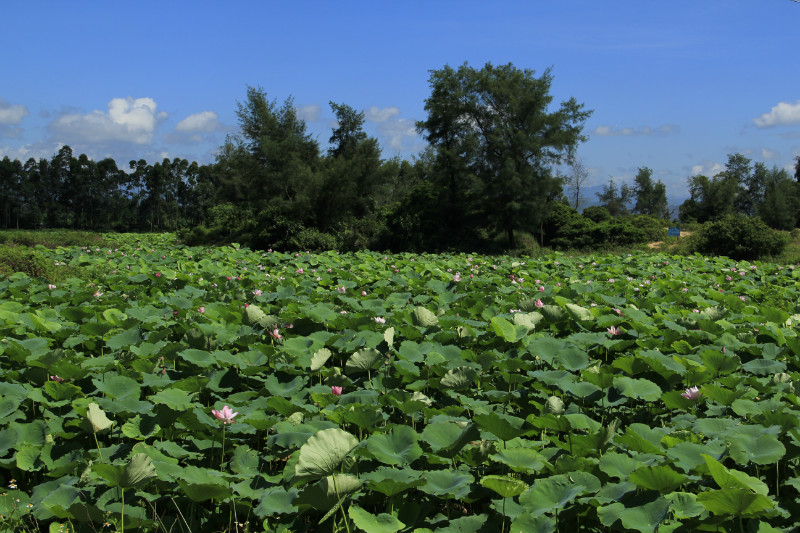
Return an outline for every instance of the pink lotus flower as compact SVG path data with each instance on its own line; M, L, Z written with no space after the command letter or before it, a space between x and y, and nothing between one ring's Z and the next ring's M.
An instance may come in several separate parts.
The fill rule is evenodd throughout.
M198 309L198 312L202 314L206 313L205 312L205 308L204 306L200 306Z
M545 305L542 301L541 299L537 299L534 303L535 307L540 308L544 307Z
M331 386L331 393L337 396L341 396L342 394L342 390L343 390L341 386Z
M302 274L304 273L304 269L302 268L300 268L296 270L297 275L298 274Z
M453 275L453 282L459 282L461 281L461 277L460 272L457 272L457 273Z
M48 377L50 377L50 380L58 382L63 382L64 380L64 379L56 375L52 375Z
M257 289L253 291L253 293L255 296L259 296L263 294L262 290L261 289Z
M545 287L544 286L540 286L538 290L540 291L538 292L543 292L545 291Z
M276 328L270 333L273 338L279 340L283 338L278 329Z
M607 332L612 335L618 335L622 333L622 329L614 326L611 326L611 327L607 329Z
M366 296L367 294L368 293L364 290L362 290L361 293L362 296Z
M163 275L159 272L156 272L155 275L155 277L159 278Z
M92 295L96 298L100 298L104 293L98 290Z
M386 321L385 318L381 317L375 317L374 320L377 324L385 324Z
M685 392L681 394L684 397L689 400L693 400L694 401L698 400L700 396L700 392L698 386L694 386L686 389L685 388Z
M223 424L231 424L234 422L233 419L239 412L233 412L227 405L221 410L212 410L211 413L219 420L223 421Z
M54 284L48 284L48 289L52 290L55 289L56 289L56 285Z
M337 289L337 290L342 293L344 293L346 292L346 288L343 286L342 286Z

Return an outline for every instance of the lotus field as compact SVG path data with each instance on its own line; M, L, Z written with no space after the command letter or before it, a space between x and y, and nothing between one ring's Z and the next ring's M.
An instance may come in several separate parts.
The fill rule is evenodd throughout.
M117 236L112 247L40 249L52 261L88 273L59 283L15 274L0 280L0 478L6 486L0 498L1 531L260 532L264 531L413 532L795 531L800 525L800 401L794 383L799 380L800 267L659 254L526 258L478 256L253 252L232 246L211 249L182 247L169 236Z

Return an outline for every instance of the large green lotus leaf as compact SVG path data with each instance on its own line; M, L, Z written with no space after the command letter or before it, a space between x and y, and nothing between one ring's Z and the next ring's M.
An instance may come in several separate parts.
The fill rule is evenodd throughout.
M345 367L346 372L349 374L365 373L378 365L383 358L381 354L377 349L371 348L366 348L356 352L348 358Z
M750 462L762 465L777 463L786 453L786 448L778 439L775 435L767 433L757 435L732 432L725 439L730 445L729 449L730 455L739 465L746 465Z
M333 321L338 318L339 315L335 309L329 304L318 303L313 306L305 310L306 316L315 322L322 324Z
M157 472L152 460L146 453L137 453L132 455L127 464L124 468L120 486L123 488L132 488L137 487L145 483L149 480L157 476Z
M88 405L86 417L94 433L100 432L110 428L114 423L112 420L108 419L104 411L100 409L98 405L93 402Z
M344 422L356 424L359 428L364 429L372 428L382 424L388 417L383 411L372 406L366 406L358 404L352 404L344 413Z
M479 438L479 433L474 424L468 423L462 423L454 421L438 421L427 424L421 435L422 439L430 446L433 452L442 455L451 456L456 454L468 441Z
M517 329L511 322L501 317L493 317L490 322L496 335L502 338L507 342L513 343L518 340Z
M742 365L742 369L753 374L761 376L784 372L786 369L786 365L784 362L766 359L756 359Z
M568 345L558 351L551 362L556 368L561 367L572 372L576 372L584 369L589 366L590 360L588 353L584 350L576 346Z
M551 363L558 353L563 349L566 344L564 340L548 336L543 337L537 337L530 342L527 347L528 352L534 357L538 357L546 362Z
M142 340L141 333L138 326L135 326L113 336L106 340L106 346L110 349L114 351L125 349L137 343Z
M383 463L391 465L406 465L411 463L422 455L423 452L418 443L418 435L414 429L409 426L402 425L395 426L385 434L374 434L369 437L366 444L367 448L377 459Z
M491 475L483 477L480 482L481 485L494 491L503 498L507 498L517 496L529 488L528 484L517 478L513 478L509 476Z
M704 454L712 454L719 456L724 452L725 448L724 442L720 440L714 440L702 444L690 442L681 442L671 447L667 451L667 457L671 459L676 467L683 469L685 473L689 473L698 466L705 463Z
M394 533L404 528L406 526L392 515L386 513L382 513L376 516L355 505L349 505L348 514L356 526L367 533Z
M516 517L512 522L509 531L517 532L555 533L556 525L555 518L547 515L539 515L535 516L529 512L524 512Z
M55 516L59 518L72 518L72 514L68 510L76 500L79 500L81 491L77 488L73 486L80 480L76 477L70 476L64 476L56 480L40 483L33 488L30 500L30 503L34 506L33 515L39 519L49 519Z
M100 379L96 378L91 381L97 389L97 390L110 397L116 399L130 398L139 399L141 392L141 385L136 381L130 377L118 375L107 375Z
M271 315L268 315L256 305L252 304L246 308L242 318L244 324L250 326L257 325L265 329L271 329L278 325L280 322L278 318Z
M563 319L567 315L564 309L556 305L546 305L543 307L539 308L539 311L547 321L552 322L557 322Z
M361 487L361 482L357 477L347 474L335 474L335 483L334 480L334 475L328 476L319 480L315 483L308 485L302 489L293 503L296 505L310 505L316 509L324 511L327 511L337 506L342 499L355 492Z
M82 389L70 383L51 381L49 381L44 384L43 389L45 393L56 401L71 400L77 397L83 397L84 395Z
M161 428L157 421L157 417L153 416L147 416L143 418L139 415L137 415L133 418L128 420L121 428L123 434L132 439L143 440L156 436L161 430Z
M654 533L658 528L660 523L667 517L671 503L664 497L661 497L649 503L630 508L626 508L618 514L624 528L628 530L635 530L644 533Z
M740 421L729 418L709 417L698 419L693 425L692 430L698 434L718 438L722 438L726 436L730 433L734 433L740 424Z
M271 374L264 382L264 387L270 395L285 398L293 398L303 391L306 384L306 379L304 376L300 375L289 381L281 382L275 374Z
M709 349L701 352L700 356L707 369L711 370L715 377L729 374L734 371L738 370L741 366L741 361L738 356L729 354L713 349Z
M425 482L421 472L407 468L399 469L392 467L379 467L374 470L362 474L361 478L368 489L376 491L390 497L413 487L417 487Z
M178 477L177 481L183 493L193 501L198 502L207 501L213 499L219 502L223 501L232 495L231 489L227 486L214 483L190 482L184 480Z
M570 480L570 476L566 474L561 474L545 478L537 479L532 487L519 496L519 503L525 507L526 511L535 517L563 507L569 502L588 491L585 485Z
M187 392L181 389L172 387L161 391L147 398L155 404L164 405L176 412L182 412L187 411L194 406L192 399L193 394Z
M775 503L767 496L755 493L748 489L740 488L729 488L727 489L705 491L698 494L697 499L705 508L716 515L727 516L755 517L764 515L774 508Z
M470 491L470 486L474 481L473 476L469 473L457 470L437 470L425 472L424 476L426 483L417 488L423 492L446 499L460 499L466 497Z
M670 511L674 514L677 519L684 519L694 517L700 515L705 509L702 504L697 502L697 495L693 493L681 492L673 492L664 496L670 503Z
M564 305L568 312L573 319L579 322L591 322L595 320L595 318L590 309L572 303L568 303Z
M419 326L427 328L438 325L438 317L432 312L426 308L422 307L415 307L411 314L412 322L415 326Z
M484 530L481 529L488 518L488 514L475 514L451 519L444 525L436 529L433 533L477 533ZM426 533L425 530L416 529L413 533Z
M262 492L258 506L253 510L255 514L261 518L265 518L277 515L286 514L292 514L297 512L297 508L293 503L298 494L298 490L292 486L288 490L281 486L274 486L266 489Z
M358 439L351 434L338 428L332 428L319 431L305 442L300 448L298 461L295 467L295 479L317 479L334 474L345 458L359 443Z
M541 313L536 312L520 313L522 312L513 314L513 324L516 326L522 326L529 331L535 329L536 324L543 320Z
M533 473L542 469L546 463L546 459L538 452L530 448L514 447L502 448L496 453L488 457L492 460L506 465L516 472L525 473Z
M493 413L478 414L473 416L473 421L477 424L479 428L494 435L502 441L508 441L522 435L527 431L525 419L502 413L495 412Z
M629 475L635 470L641 466L639 462L627 455L614 452L609 452L600 457L598 465L599 469L610 477L614 477L623 480L627 480Z
M187 361L200 368L206 368L215 364L217 361L211 352L204 350L190 348L178 353L178 356Z
M640 399L651 402L656 401L660 398L663 392L659 386L651 381L643 378L631 378L624 376L619 376L613 379L614 388L621 394L626 397Z
M672 492L676 488L680 486L689 479L685 476L678 473L668 466L644 466L636 470L629 475L629 480L634 483L639 487L645 489L658 491L662 493Z
M246 445L239 445L234 450L231 460L231 470L238 474L243 475L254 476L258 474L259 459L259 455L257 451L251 449Z
M721 489L736 488L744 488L749 489L756 493L768 495L768 486L759 479L748 475L743 472L735 470L730 470L708 454L704 454L703 457L711 475Z
M31 511L27 504L30 502L30 497L26 492L18 490L4 490L0 495L0 515L7 517L15 515L23 516Z
M671 428L653 427L640 423L633 423L628 427L623 435L614 438L614 443L621 444L628 449L642 453L664 454L664 449L662 442L663 437L671 432Z
M332 354L330 350L326 348L321 348L315 352L311 360L310 367L310 371L317 371L321 369L331 356Z
M442 378L439 384L442 389L448 389L461 390L470 386L473 385L478 374L477 370L468 366L462 366L448 370Z

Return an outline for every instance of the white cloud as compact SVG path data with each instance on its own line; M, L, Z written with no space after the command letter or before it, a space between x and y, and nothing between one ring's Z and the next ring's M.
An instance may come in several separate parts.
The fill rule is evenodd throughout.
M315 122L319 121L321 116L322 110L320 106L316 104L309 105L296 107L297 116L306 122Z
M383 123L395 117L400 114L400 109L394 106L383 108L378 108L377 106L373 106L365 111L365 119L372 122Z
M377 130L382 140L387 144L389 148L397 152L406 152L417 151L420 147L420 143L421 139L418 134L416 129L415 120L401 118L397 119L383 121L378 124Z
M168 116L165 112L157 113L157 103L151 98L114 98L108 104L108 113L96 110L88 114L64 114L50 124L50 129L70 140L84 141L93 143L122 142L138 144L146 144L152 142L157 124Z
M28 109L22 105L12 105L0 98L0 125L19 125L25 117L29 115Z
M753 120L756 126L760 128L766 128L781 125L791 125L800 123L800 99L794 104L788 102L781 102L772 108L769 113L765 113Z
M177 124L175 130L184 133L211 133L224 129L218 118L218 115L212 111L203 111L188 116Z
M691 167L691 175L694 176L699 175L703 175L709 177L713 177L723 171L726 168L723 164L710 161L703 161L702 163L695 165Z
M620 128L615 128L605 125L598 126L593 130L593 134L600 136L661 136L679 132L679 127L671 124L666 124L655 128L652 128L648 126L644 126L638 129L628 127Z
M773 150L766 148L762 148L761 153L761 158L765 160L774 160L779 158L780 156L781 155L777 152Z

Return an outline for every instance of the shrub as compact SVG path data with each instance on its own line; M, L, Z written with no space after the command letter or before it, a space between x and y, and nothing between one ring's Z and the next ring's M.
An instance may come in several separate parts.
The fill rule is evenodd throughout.
M34 250L24 247L4 245L0 247L0 276L8 275L18 272L24 273L31 277L43 277L47 276L49 268L49 262Z
M582 216L596 223L600 223L611 220L613 218L607 208L600 206L588 206L583 211Z
M705 224L694 239L694 251L709 255L727 256L737 260L751 260L766 256L775 256L782 253L791 238L787 234L771 229L759 218L736 215L728 215L722 218Z

